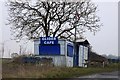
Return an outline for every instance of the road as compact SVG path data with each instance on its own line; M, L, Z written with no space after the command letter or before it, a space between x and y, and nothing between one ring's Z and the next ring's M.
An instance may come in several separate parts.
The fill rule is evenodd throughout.
M116 71L114 72L109 72L96 74L86 76L78 77L81 78L117 78L118 79L119 77L119 80L120 80L120 79L119 74L120 76L120 71Z

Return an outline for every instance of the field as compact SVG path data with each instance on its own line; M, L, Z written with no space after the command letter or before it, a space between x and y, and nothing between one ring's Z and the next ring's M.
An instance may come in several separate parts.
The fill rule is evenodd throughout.
M93 74L95 73L106 72L117 71L118 69L118 64L114 63L116 64L110 64L104 68L100 67L102 68L80 68L76 67L72 68L60 67L54 67L49 65L45 65L41 66L40 64L21 64L15 63L10 60L3 59L2 62L2 77L5 78L72 78L79 77L85 75Z

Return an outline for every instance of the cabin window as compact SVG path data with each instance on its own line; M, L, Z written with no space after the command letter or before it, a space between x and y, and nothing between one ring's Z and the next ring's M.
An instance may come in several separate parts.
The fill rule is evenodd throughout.
M73 57L73 46L69 44L67 46L67 56L72 57Z

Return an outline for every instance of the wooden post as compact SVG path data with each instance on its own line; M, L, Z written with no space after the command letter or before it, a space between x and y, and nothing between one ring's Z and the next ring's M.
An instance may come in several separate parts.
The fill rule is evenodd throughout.
M103 60L103 69L105 66L105 62Z

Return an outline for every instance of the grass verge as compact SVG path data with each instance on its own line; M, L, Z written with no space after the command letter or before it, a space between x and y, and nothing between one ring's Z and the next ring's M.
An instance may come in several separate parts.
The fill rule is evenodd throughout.
M2 77L5 78L70 78L79 77L85 75L93 74L97 73L106 72L116 71L118 70L118 66L120 66L120 63L110 64L104 68L83 68L73 67L75 68L60 67L44 66L42 66L34 64L18 64L11 62L3 62L2 65L3 69L2 67Z

